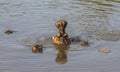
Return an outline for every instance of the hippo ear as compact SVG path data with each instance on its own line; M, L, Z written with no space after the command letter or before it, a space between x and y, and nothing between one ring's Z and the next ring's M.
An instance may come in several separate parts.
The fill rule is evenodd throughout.
M65 28L67 24L67 21L63 20L60 20L61 24L60 22L60 25Z
M33 47L34 47L34 44L30 45Z
M56 27L58 28L60 25L59 21L56 21L55 24Z
M62 21L63 26L64 24L64 28L68 27L67 26L67 21L63 20Z

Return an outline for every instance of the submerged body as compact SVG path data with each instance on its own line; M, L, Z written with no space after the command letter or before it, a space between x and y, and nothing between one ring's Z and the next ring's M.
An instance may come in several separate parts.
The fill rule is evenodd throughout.
M43 53L43 46L38 44L36 45L32 45L32 52L35 53Z
M69 45L70 43L69 36L65 33L62 38L60 33L56 34L58 35L52 37L52 40L54 44L62 44Z

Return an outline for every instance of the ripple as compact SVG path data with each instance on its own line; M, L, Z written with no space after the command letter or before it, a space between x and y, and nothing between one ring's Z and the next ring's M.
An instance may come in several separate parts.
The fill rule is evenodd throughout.
M0 3L0 7L2 7L10 4L11 3Z

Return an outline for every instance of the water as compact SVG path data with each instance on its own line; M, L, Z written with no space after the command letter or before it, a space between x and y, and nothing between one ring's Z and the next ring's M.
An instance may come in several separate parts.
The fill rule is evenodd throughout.
M27 72L34 72L32 71L39 72L65 72L69 71L73 72L74 71L79 72L80 70L86 72L106 71L110 71L112 72L117 69L118 70L119 70L119 66L117 63L113 63L113 61L118 61L120 57L116 53L118 49L119 45L120 37L120 5L120 1L118 0L16 0L0 0L0 72L22 72L20 71ZM56 55L58 51L56 50L49 39L49 38L57 33L57 30L54 24L55 20L59 20L57 19L63 19L67 21L68 21L68 27L66 28L66 32L68 33L70 37L80 36L82 40L83 39L88 39L90 42L91 46L87 48L83 47L78 44L74 44L70 45L70 49L68 51L67 56L68 54L67 59L68 61L64 64L59 64L55 62ZM35 43L38 42L42 43L45 47L43 54L32 54L31 49L30 45ZM103 47L101 48L107 48L113 50L113 51L110 56L106 57L104 57L101 61L98 59L103 57L98 53L97 53L96 49ZM15 31L12 35L7 35L3 32L8 29ZM113 60L109 60L107 63L107 59L111 59L116 58ZM112 62L113 67L109 66L111 63ZM94 55L100 58L94 58ZM114 51L113 47L117 49ZM115 68L116 64L118 67ZM87 57L87 60L83 60L86 59ZM78 61L80 60L81 62ZM102 62L104 63L99 63ZM105 70L103 69L106 68Z

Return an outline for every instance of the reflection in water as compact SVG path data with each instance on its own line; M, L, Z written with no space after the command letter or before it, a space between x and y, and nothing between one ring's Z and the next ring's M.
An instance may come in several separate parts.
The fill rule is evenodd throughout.
M57 57L56 57L55 61L58 63L63 64L67 62L67 52L65 51L67 51L69 47L63 44L59 44L61 45L54 45L55 47L58 51Z

